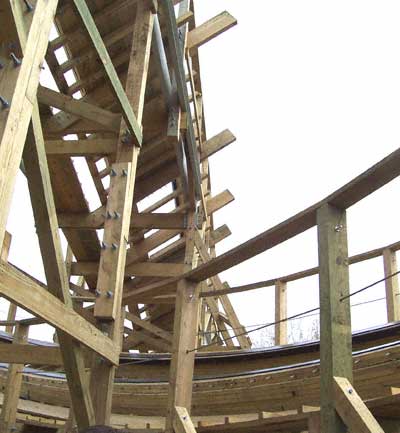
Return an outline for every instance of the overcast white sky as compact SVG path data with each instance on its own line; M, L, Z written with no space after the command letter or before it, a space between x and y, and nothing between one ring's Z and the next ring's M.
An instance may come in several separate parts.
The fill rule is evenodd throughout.
M236 201L217 213L215 217L216 227L226 222L234 234L218 246L219 254L274 225L324 197L400 146L400 3L396 1L328 1L203 0L195 2L198 25L226 9L238 19L238 25L200 48L202 78L208 138L228 127L236 135L237 141L211 159L212 188L215 194L227 188L234 194ZM348 212L350 254L362 252L400 240L398 214L399 181L395 181ZM317 265L316 229L296 238L222 275L232 286L280 276ZM39 256L34 248L33 221L29 213L30 205L24 180L20 177L8 229L14 234L10 260L35 275L40 276ZM231 296L243 324L264 323L273 320L273 287ZM318 278L311 278L299 283L289 285L289 315L318 305ZM383 301L353 309L353 326L358 329L385 322L385 310ZM382 260L378 259L351 268L351 287L355 290L383 276ZM354 302L382 297L384 292L382 285L354 298ZM39 327L33 335L39 337Z

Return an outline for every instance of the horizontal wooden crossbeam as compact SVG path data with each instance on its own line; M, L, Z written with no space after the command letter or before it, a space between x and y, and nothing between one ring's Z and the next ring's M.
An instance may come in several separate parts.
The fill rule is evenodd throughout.
M384 159L326 198L279 224L236 247L200 266L188 273L186 277L197 282L205 280L210 277L224 271L249 259L315 226L317 210L324 204L329 203L341 209L347 209L400 175L400 148Z

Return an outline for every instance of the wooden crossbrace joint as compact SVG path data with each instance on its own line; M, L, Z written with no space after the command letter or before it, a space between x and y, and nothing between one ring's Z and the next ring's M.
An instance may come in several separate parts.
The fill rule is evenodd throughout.
M334 377L334 390L335 406L336 410L350 431L361 433L384 433L384 430L380 426L372 414L347 378L339 377Z
M186 408L177 406L175 406L175 417L173 425L176 433L196 433L196 430L188 412Z

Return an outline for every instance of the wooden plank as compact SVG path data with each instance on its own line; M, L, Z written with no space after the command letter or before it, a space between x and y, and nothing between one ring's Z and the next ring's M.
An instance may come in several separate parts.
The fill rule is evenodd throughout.
M107 211L115 215L115 210L120 214L119 218L106 221L104 231L104 240L97 282L97 291L101 294L96 300L94 314L103 330L111 336L116 346L121 347L123 333L124 311L121 307L125 265L127 257L127 245L129 241L129 229L131 218L135 184L136 170L139 153L138 146L131 146L131 137L126 132L126 124L129 120L124 116L125 121L121 121L115 168L116 176L111 176L111 184L107 202ZM144 97L148 73L154 16L149 4L145 2L137 2L136 11L128 68L123 95L126 107L132 112L137 128L141 130L144 102ZM110 423L115 367L106 364L95 358L92 371L91 386L95 400L95 407L96 423L106 425ZM106 51L96 28L96 35L97 51ZM85 8L87 17L92 23L91 27L93 32L93 22L86 6L82 0L75 0L75 4L80 3L81 9ZM112 72L111 77L115 82L115 71L112 67L108 72ZM118 176L117 168L121 169L124 176Z
M4 239L7 219L16 177L19 167L26 135L33 108L35 97L39 80L40 66L43 61L48 43L48 39L58 1L54 0L39 0L36 5L24 52L24 57L19 71L15 89L12 98L5 126L0 135L0 166L2 174L0 178L0 200L2 207L0 214L0 246ZM15 22L20 22L24 25L23 17L15 17L15 8L13 12Z
M130 225L130 229L184 229L187 227L186 214L178 212L174 213L140 213L132 212ZM91 229L95 230L103 228L106 214L106 207L102 207L88 214L60 214L58 215L60 227L70 229Z
M169 332L153 324L149 321L140 319L139 317L131 313L127 313L126 318L136 325L164 340L170 343L172 342L172 334Z
M105 220L102 252L100 260L97 284L97 290L101 294L97 297L94 312L95 317L99 319L115 320L120 308L126 256L126 247L129 236L129 226L130 214L132 206L133 186L128 184L131 178L131 163L117 163L113 165L113 169L116 174L111 177L110 193L108 198L106 212L112 215L117 215L117 218L109 218Z
M192 388L195 352L193 350L196 344L197 336L199 313L199 294L200 286L185 280L180 280L177 287L176 302L175 306L172 351L170 367L166 427L166 432L172 432L176 417L175 406L179 406L186 407L190 413L192 397ZM196 265L197 257L195 253L195 242L194 237L196 230L194 225L195 219L195 215L191 214L189 220L189 228L186 233L186 238L184 263L189 269Z
M214 276L210 279L215 288L215 296L218 296L230 322L234 333L238 340L240 345L242 349L247 349L251 347L251 343L249 339L246 335L246 330L241 324L235 312L229 299L226 295L219 296L218 292L224 288L219 276ZM194 235L195 244L201 259L204 263L211 259L206 247L197 230ZM232 340L230 338L228 341Z
M24 366L23 364L11 364L9 366L3 404L0 416L0 425L2 433L10 433L14 431L16 427L16 422L18 402L20 396L22 383L22 373ZM12 346L15 344L19 344L23 345L27 343L28 334L29 330L29 326L19 324L16 328L14 339Z
M111 86L124 118L134 144L140 146L142 142L142 134L140 124L135 115L131 105L119 79L107 50L91 14L89 9L84 0L74 0L74 3L78 11L84 25L90 37L92 44L97 52Z
M32 117L31 125L28 129L23 156L25 172L27 177L35 221L46 278L52 292L66 309L74 313L69 288L69 283L63 258L56 216L55 207L44 145L43 133L41 126L39 109L37 101L31 101L32 107L31 113ZM79 428L86 428L94 422L93 411L84 364L82 348L76 340L59 328L56 333L59 341L72 402L77 414L76 416ZM24 16L25 12L21 3L12 3L13 13L22 51L26 57L31 32L27 35L24 23ZM50 30L51 20L46 28ZM45 34L47 37L49 32L45 30Z
M126 266L124 273L125 277L131 276L144 277L176 277L181 276L184 272L184 265L177 263L160 263L144 262L142 263L136 263ZM97 275L99 268L98 264L93 262L74 262L71 266L71 275L75 276L80 275Z
M343 376L352 380L352 347L349 284L346 212L328 204L324 204L317 212L318 230L318 240L320 303L320 366L321 428L323 432L346 432L347 430L335 410L334 376Z
M114 345L110 339L102 334L99 330L84 319L78 314L72 310L45 289L9 265L0 262L0 293L6 298L34 315L42 318L51 325L63 331L79 342L90 348L117 366L119 360L119 353L116 353Z
M384 431L378 423L368 408L358 394L348 379L341 377L334 377L335 408L350 431L362 433L384 433Z
M280 322L275 324L275 345L284 345L288 344L287 335L287 321L282 322L283 319L287 318L287 283L282 281L277 281L275 288L275 322Z
M226 190L222 192L213 197L206 199L207 214L210 215L212 214L233 201L234 200L234 196L232 194L229 190Z
M240 286L231 287L223 290L222 293L224 294L239 293L245 291L274 286L278 280L286 282L296 281L311 276L319 274L319 267L314 267L306 270L297 272L283 276L276 277L271 279L248 284ZM359 254L352 256L348 259L349 264L354 264L382 256L384 250L389 249L393 251L398 251L400 248L400 241L387 246L381 247ZM205 292L201 294L201 297L213 296L213 292Z
M46 140L45 147L46 145L46 155L52 155L83 156L96 155L108 155L116 152L117 148L116 141L115 139L100 139L96 138L94 139L72 140Z
M220 133L208 140L203 143L203 149L200 156L200 160L202 161L208 158L219 151L223 149L236 140L236 138L228 128Z
M9 343L0 343L0 362L8 363L42 365L63 366L63 361L59 347L55 346L37 346L17 343L15 339L12 346L12 351Z
M0 258L4 261L8 261L8 257L11 245L12 237L10 233L6 231L5 234L3 245L2 245ZM7 321L11 322L15 321L17 309L16 305L12 303L10 303L8 310L7 317ZM9 333L13 333L14 328L14 324L9 323L11 324L7 325L6 326L5 331Z
M175 408L176 416L174 422L174 429L176 433L196 433L196 430L188 412L186 408L177 406Z
M330 203L340 208L347 209L400 175L400 149L398 149L362 174L320 202L306 209L292 217L271 228L223 254L200 266L186 275L186 277L194 281L202 281L213 275L220 273L249 259L303 232L312 227L316 224L316 214L318 209L325 203Z
M119 130L121 119L121 115L110 112L95 105L75 99L71 96L63 94L42 86L39 86L37 94L38 100L39 102L49 106L85 119L93 121L107 127L111 131L119 132Z
M394 322L400 320L400 295L398 277L397 275L392 276L398 271L397 265L396 252L388 248L383 250L384 274L387 279L385 281L386 301L387 315L387 322Z
M226 11L225 11L212 18L189 32L188 37L188 50L192 52L207 42L229 29L237 24L237 20L231 15Z

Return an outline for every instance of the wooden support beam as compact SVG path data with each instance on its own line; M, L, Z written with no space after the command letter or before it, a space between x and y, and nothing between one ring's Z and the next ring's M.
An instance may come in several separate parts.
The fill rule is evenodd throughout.
M228 128L220 133L203 143L203 149L200 156L201 161L205 160L214 154L226 147L230 144L234 142L236 138Z
M188 39L188 50L192 52L202 45L224 32L237 24L237 20L231 15L226 11L225 11L212 18L189 32Z
M59 307L64 309L69 313L77 314L73 311L69 287L69 283L66 272L59 235L54 201L45 151L38 104L36 101L30 100L30 107L31 123L28 129L23 157L26 176L28 183L46 278L53 296L45 291L41 294L36 292L28 295L21 290L19 304L25 307L28 302L26 298L33 299L35 295L39 297L31 304L39 308L38 302L46 310L54 300ZM60 326L57 333L71 396L71 402L75 409L79 428L86 428L94 422L93 410L83 358L82 347L73 337ZM16 28L25 60L28 53L31 34L34 21L33 21L28 35L25 26L25 11L20 3L12 3ZM43 34L47 39L57 5L57 2L47 2L48 5L54 3L54 8L46 13L51 15L43 21L38 29L40 35L36 36L39 41ZM12 273L8 268L8 274L3 274L2 286L7 285L7 277L12 276L20 281L20 289L26 289L28 285L14 269ZM47 306L44 298L46 294L48 302ZM37 90L37 81L35 87L35 94ZM16 293L17 288L11 286ZM78 315L83 322L87 322ZM40 64L35 67L39 69Z
M288 344L287 335L287 321L282 322L278 322L287 317L287 283L282 281L277 281L275 288L275 321L280 323L275 323L275 345L284 345Z
M130 138L134 144L140 146L142 142L141 122L136 117L131 104L123 88L114 66L91 14L89 9L84 0L74 0L74 3L78 11L84 25L90 37L92 44L97 52L113 91L120 108L130 134L129 140Z
M226 190L222 192L213 197L206 199L207 214L210 215L230 203L234 200L234 196L232 194L229 190Z
M166 424L166 432L172 432L176 416L175 406L186 407L190 413L192 397L192 386L194 366L195 348L197 336L199 313L199 294L200 286L192 283L186 280L179 280L177 289L175 309L172 354L170 368L168 400ZM194 236L196 232L195 223L195 214L190 215L189 228L186 234L186 241L184 262L187 267L191 268L196 265L197 257L195 253L195 241Z
M400 295L398 277L397 275L393 275L398 271L397 265L396 252L387 248L383 250L384 274L386 279L385 282L386 299L387 317L387 322L394 322L400 320Z
M335 408L350 431L361 433L384 433L384 431L378 423L368 408L358 394L348 379L341 377L334 377Z
M181 276L184 272L185 266L179 263L160 263L145 262L141 263L134 263L125 267L125 271L124 273L125 277L131 276L146 277L176 277ZM97 275L99 271L99 267L97 263L91 262L74 262L71 266L71 275L75 276L80 275Z
M133 212L131 216L130 229L184 229L187 227L186 214L178 212L174 213L139 213ZM91 229L96 230L104 227L104 223L107 217L106 207L102 207L88 214L60 214L58 215L60 227L66 229ZM116 214L111 214L112 219Z
M317 210L324 204L329 203L343 209L347 209L400 175L400 148L353 180L323 200L247 241L191 271L185 277L197 282L205 280L211 276L220 273L249 259L315 226Z
M318 233L319 279L320 289L320 355L321 363L320 367L321 423L322 432L339 433L345 433L347 429L335 410L335 389L334 376L342 376L352 380L352 349L349 284L347 234L346 211L341 210L329 204L325 204L317 211Z
M14 302L20 307L36 316L43 318L49 324L63 331L79 342L90 348L109 361L117 365L119 361L119 353L116 353L115 347L109 338L105 336L96 328L78 314L72 310L41 286L21 272L6 264L0 262L0 294L9 300Z
M171 333L151 323L150 321L141 319L137 316L131 313L126 313L126 318L131 321L134 325L138 326L160 338L170 343L171 343L173 338Z
M0 362L5 363L27 364L42 365L63 366L63 361L59 347L55 346L37 346L25 344L21 344L14 340L11 351L11 345L7 343L0 343Z
M24 366L23 364L10 364L8 370L7 382L5 388L3 405L0 416L0 428L2 433L10 433L15 431L18 402L20 396L22 383L22 373ZM22 344L20 345L26 344L29 330L29 326L19 324L16 327L13 344Z
M129 229L131 218L135 185L136 170L140 147L129 145L133 142L126 132L126 124L131 131L128 123L134 118L136 140L134 144L141 145L141 131L145 92L148 74L154 17L149 2L137 2L136 11L127 76L124 92L117 76L85 2L81 0L73 0L85 17L94 44L102 59L104 54L110 60L104 66L114 88L116 95L123 101L122 108L129 116L124 116L125 120L121 122L116 159L116 163L113 165L115 174L111 176L111 184L107 202L106 211L117 218L107 219L104 228L103 243L96 289L100 295L96 299L94 315L103 329L113 340L116 346L121 347L123 331L124 311L121 307L125 265L127 261L127 245L129 241ZM95 357L91 374L91 388L94 393L96 424L109 425L110 421L115 367L103 363Z
M246 335L246 330L241 324L237 316L227 295L219 296L218 292L224 288L219 276L214 276L210 278L215 288L215 295L218 296L225 311L231 324L235 336L236 335L240 345L243 349L247 349L251 347L251 343L249 339ZM211 259L211 257L206 247L197 230L194 235L195 244L198 251L201 259L203 263ZM230 339L226 341L230 341Z
M42 86L39 86L37 96L39 102L49 106L77 116L100 124L106 127L111 131L119 132L119 130L121 119L121 115L108 111L97 106L96 105L81 101L76 99L71 96L63 94Z
M94 139L72 140L46 140L46 155L52 155L83 156L98 155L107 155L115 153L117 149L116 139L100 139L96 138Z
M12 237L10 233L6 231L5 234L3 245L1 249L1 253L0 258L4 261L8 261L8 258L11 245ZM17 307L14 303L10 302L7 315L7 321L11 322L15 321L16 317ZM5 331L11 334L11 332L12 334L14 329L14 325L10 323L9 325L6 325Z
M40 66L43 62L48 43L50 32L58 2L57 0L38 0L34 11L25 46L22 63L17 69L10 60L2 78L7 86L11 87L14 82L15 86L9 108L3 111L0 123L0 164L2 172L0 179L0 202L2 206L0 214L0 245L3 245L7 219L16 177L21 160L26 135L34 104L35 97L39 81ZM16 25L25 28L24 16L18 13L20 5L6 2L5 8L12 8L12 12Z
M173 425L175 432L176 433L196 433L196 430L188 412L186 408L177 406L175 408L176 416L174 420L174 425Z

